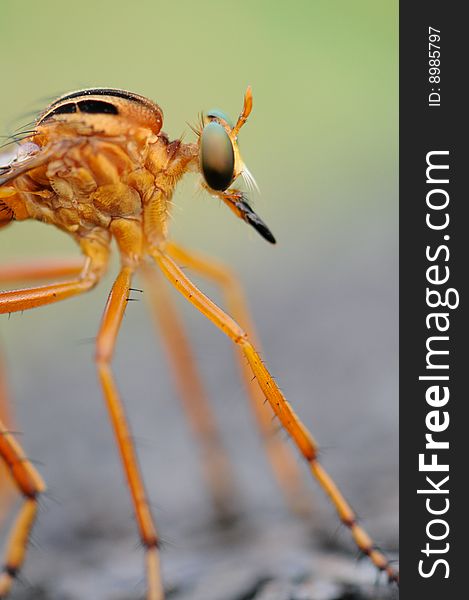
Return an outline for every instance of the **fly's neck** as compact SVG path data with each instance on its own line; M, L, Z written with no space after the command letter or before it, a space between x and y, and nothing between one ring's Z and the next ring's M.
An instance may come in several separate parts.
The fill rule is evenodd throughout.
M168 235L169 223L172 204L172 197L176 186L185 173L195 170L198 163L198 144L185 144L178 140L170 142L165 134L160 134L157 141L151 145L146 162L146 167L152 174L154 178L151 194L144 201L143 214L144 233L147 245L158 246L165 243Z

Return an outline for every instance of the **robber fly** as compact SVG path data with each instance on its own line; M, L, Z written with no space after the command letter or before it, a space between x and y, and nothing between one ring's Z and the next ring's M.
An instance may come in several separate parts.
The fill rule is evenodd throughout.
M197 141L190 143L170 139L162 132L163 112L155 102L137 94L117 89L97 88L68 93L51 103L36 120L33 129L0 161L0 227L6 227L13 221L33 219L54 225L71 236L81 248L82 260L39 261L0 268L0 282L32 281L36 287L0 292L0 313L9 313L46 305L89 291L100 281L108 265L112 238L116 241L120 257L120 271L112 287L97 336L95 357L98 374L132 499L140 537L145 551L147 600L160 600L165 596L159 568L159 538L141 477L133 442L110 364L135 272L142 272L190 421L204 451L205 472L216 506L223 513L233 495L226 456L175 310L156 273L162 273L183 296L231 339L238 349L254 411L264 438L274 472L290 504L297 508L302 491L296 464L282 440L272 435L272 413L289 434L360 549L392 581L398 582L398 575L361 526L342 493L318 461L318 445L287 402L259 355L249 315L237 280L222 264L186 250L168 239L168 225L174 188L187 172L199 173L202 187L271 243L276 243L273 234L249 204L246 194L233 185L241 175L252 188L254 181L241 157L237 137L252 110L252 89L246 89L243 110L234 125L225 114L217 110L208 111L194 129ZM0 583L0 597L5 598L23 563L28 542L37 512L38 498L45 490L45 483L0 415L0 454L24 500L8 540ZM186 268L219 284L224 293L232 318L205 295L190 280Z

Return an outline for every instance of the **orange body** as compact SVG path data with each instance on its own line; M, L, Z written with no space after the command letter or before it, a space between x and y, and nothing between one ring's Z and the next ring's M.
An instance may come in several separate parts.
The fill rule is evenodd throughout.
M103 268L111 237L115 237L124 263L135 266L139 263L148 245L160 245L166 241L170 200L175 186L184 173L197 165L198 155L197 145L169 141L167 136L161 132L162 112L157 105L133 94L131 100L112 96L112 103L119 115L81 112L53 114L54 105L39 118L34 136L28 138L28 143L39 147L27 158L31 165L26 172L15 177L9 186L0 191L0 218L4 222L31 218L55 225L72 236L84 250L86 255L101 256L96 262L96 269ZM102 96L88 95L86 101L103 102ZM22 170L19 162L15 170ZM69 105L71 101L61 103Z

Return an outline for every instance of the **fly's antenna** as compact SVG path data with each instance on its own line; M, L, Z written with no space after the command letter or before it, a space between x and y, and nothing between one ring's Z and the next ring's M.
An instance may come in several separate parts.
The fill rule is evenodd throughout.
M244 96L244 103L243 110L239 117L238 116L238 120L231 133L233 138L236 139L240 129L244 124L247 120L252 110L252 89L249 85Z

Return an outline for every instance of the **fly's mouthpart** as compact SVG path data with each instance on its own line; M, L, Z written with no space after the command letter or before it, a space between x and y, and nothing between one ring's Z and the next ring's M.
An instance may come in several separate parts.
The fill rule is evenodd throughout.
M240 213L241 218L250 225L267 241L272 244L276 244L276 239L266 224L253 210L247 201L247 199L244 195L235 203Z

